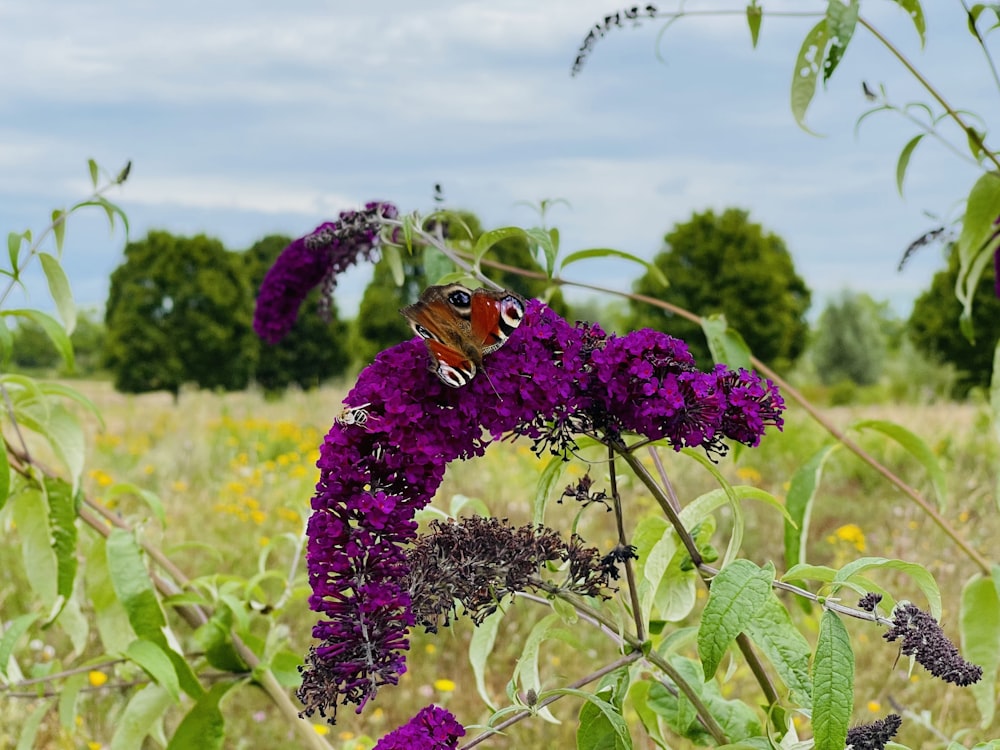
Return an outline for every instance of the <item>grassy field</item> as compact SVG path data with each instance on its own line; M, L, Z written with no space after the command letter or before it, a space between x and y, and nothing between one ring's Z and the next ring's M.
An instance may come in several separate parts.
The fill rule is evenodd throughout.
M185 391L177 404L167 395L123 396L104 383L73 383L97 404L107 424L103 430L90 418L86 491L132 520L191 577L219 574L252 577L266 552L268 565L287 574L308 512L318 446L337 413L345 389L331 388L270 401L255 393L217 394ZM831 459L812 515L809 562L840 565L862 554L906 559L926 565L937 579L945 598L943 626L956 639L960 587L975 571L937 527L890 485L844 450ZM950 485L943 515L986 555L1000 529L995 501L999 452L984 407L940 403L934 406L838 408L829 412L840 426L861 418L894 420L921 435L944 465ZM489 714L475 692L465 653L472 627L463 621L435 636L414 634L408 671L397 689L385 688L361 718L345 709L337 726L325 731L327 738L348 748L359 735L381 736L431 701L447 707L466 725L483 722ZM893 702L913 711L929 710L933 730L908 720L898 740L917 748L941 745L940 735L979 723L970 695L929 678L918 666L908 677L906 659L894 666L896 647L882 643L878 629L848 622L858 659L855 721L865 721L885 715ZM492 514L520 523L530 520L535 483L542 465L521 442L493 446L484 459L451 466L435 505L445 509L457 494L480 499ZM769 434L760 448L722 459L721 467L728 479L783 495L793 472L830 438L793 408L784 434ZM227 748L294 746L294 740L261 693L246 687L222 704L230 728ZM543 681L549 688L566 684L613 657L613 645L581 625L579 649L556 643L544 652ZM521 599L507 617L497 642L488 689L502 706L504 688L530 625L550 610ZM78 739L66 740L54 720L48 734L52 747L102 747L112 735L116 716L100 690L81 701ZM570 747L578 705L562 700L553 712L566 721L559 727L537 720L520 724L492 747ZM759 563L782 560L782 519L772 510L748 506L744 555ZM876 434L862 433L858 439L893 470L926 493L931 488L921 468L903 450ZM663 451L665 465L683 503L718 486L692 459ZM313 618L300 590L283 616L292 652L306 652ZM127 480L158 493L165 507L167 523L162 526L139 501L109 497L108 488ZM581 536L606 551L615 540L611 515L593 507L578 520ZM10 699L0 711L0 746L11 740L32 706L28 699ZM5 621L29 606L24 581L9 573L0 585ZM655 509L651 500L626 480L623 488L630 525ZM760 697L745 670L737 664L723 691L758 704ZM878 579L899 597L925 604L918 590L903 576ZM16 533L8 524L0 561L5 571L18 571ZM565 531L573 524L578 507L551 504L548 524ZM34 643L35 673L67 650L54 634L55 653ZM789 606L813 634L819 613ZM729 518L722 512L714 544L722 549ZM582 463L567 467L567 482L584 472ZM996 725L981 736L996 736Z

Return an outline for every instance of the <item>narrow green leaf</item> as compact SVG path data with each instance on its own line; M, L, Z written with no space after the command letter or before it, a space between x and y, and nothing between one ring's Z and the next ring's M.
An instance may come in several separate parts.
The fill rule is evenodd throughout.
M165 635L166 622L137 543L131 534L115 527L110 533L106 543L106 551L109 573L114 590L126 613L130 623L137 636L157 644L168 654L178 675L181 687L190 697L198 698L205 693L190 666L180 654L170 648Z
M57 575L58 567L56 557L52 547L48 508L43 495L38 489L30 488L15 495L12 502L12 513L21 541L22 562L25 574L32 589L46 610L51 610L56 605L57 595Z
M920 133L912 138L904 147L901 152L897 163L896 174L896 181L899 194L903 196L903 185L906 171L911 157L914 150L924 136L924 133Z
M519 682L523 691L533 690L536 694L540 694L542 690L541 680L539 670L539 657L541 644L553 634L561 623L559 616L554 613L546 616L536 623L525 640L521 655L517 661L512 679ZM546 720L551 721L555 718L547 708L542 708L537 713Z
M837 442L824 446L796 471L791 480L786 498L786 506L793 523L785 521L784 532L785 567L790 568L804 562L812 507L825 463L834 450L841 445Z
M77 553L77 530L76 526L77 512L76 499L70 486L60 479L45 479L45 490L49 508L49 523L52 535L52 547L55 553L57 562L57 595L67 600L72 596L78 564Z
M848 563L839 570L832 581L834 584L857 580L860 575L868 570L883 569L896 570L907 575L914 581L924 594L928 601L930 612L936 619L940 619L942 608L942 601L940 591L935 580L926 568L918 564L900 560L877 557L863 557Z
M203 695L190 710L178 726L168 745L166 750L186 750L197 747L201 750L215 750L222 747L225 737L225 725L223 716L219 708L219 702L237 682L219 682Z
M546 273L548 278L552 278L555 265L555 261L558 253L558 232L554 235L540 226L526 230L526 234L530 243L532 243L536 248L541 250L545 260Z
M990 390L990 405L995 439L1000 445L1000 340L998 342L994 352L993 365ZM1000 476L998 474L996 490L994 495L999 510L1000 508Z
M40 613L28 613L14 618L6 628L0 641L0 673L5 680L9 678L8 671L8 665L17 643L39 617Z
M158 495L136 485L128 482L120 482L108 487L104 494L107 499L117 498L124 495L133 496L143 501L147 506L162 526L166 526L166 518L164 508L161 500Z
M59 313L67 334L71 335L75 329L77 317L77 311L68 279L59 261L51 255L43 252L38 254L48 285L50 293Z
M125 655L139 666L152 678L154 682L164 688L171 698L176 702L180 700L180 689L177 675L170 658L161 647L149 640L137 639L128 646Z
M972 309L975 292L982 274L992 258L992 249L990 241L995 232L994 224L1000 204L1000 175L995 172L986 172L975 182L968 196L962 228L957 245L959 256L959 275L956 284L956 295L963 306L960 325L964 334L971 341Z
M0 511L4 508L10 495L10 468L6 450L0 451ZM0 327L3 327L1 323Z
M913 22L916 30L920 38L921 48L925 45L926 24L920 1L918 0L892 0L896 3L906 12Z
M0 311L0 316L13 316L27 319L39 325L52 342L64 361L67 371L71 373L75 370L75 363L72 345L66 332L60 323L50 316L40 311L27 309L13 309L15 310Z
M11 272L16 280L19 268L19 255L21 246L25 236L14 231L8 233L8 252L11 265Z
M702 662L706 681L713 677L728 647L766 603L774 576L774 569L770 562L764 570L748 560L737 559L722 569L713 580L698 632L698 651Z
M702 329L705 335L714 362L726 364L732 369L742 368L748 370L752 369L751 361L751 351L740 333L729 326L727 320L723 314L714 314L700 319Z
M86 595L94 610L95 619L103 648L108 653L123 653L131 641L136 637L123 608L118 600L111 582L107 561L105 539L96 534L95 539L85 558L85 568L84 579Z
M88 159L88 166L91 182L93 188L97 188L98 181L99 177L99 167L94 159Z
M52 707L55 702L54 698L41 702L22 724L18 728L19 732L19 736L16 750L33 750L36 738L41 722Z
M491 248L498 243L508 238L512 237L527 238L527 233L521 227L504 227L485 232L478 238L473 249L472 253L474 260L474 265L478 268L480 261L489 250Z
M115 731L110 743L109 750L132 750L143 747L143 741L153 730L157 723L174 702L166 691L154 683L150 683L135 693L130 699L121 715L115 722Z
M746 7L746 11L748 26L751 34L752 46L755 50L758 43L760 30L763 16L763 9L754 2L752 2Z
M449 258L436 247L428 245L424 248L422 262L425 274L427 279L434 280L438 284L437 280L455 271L455 265Z
M944 471L934 453L921 438L904 427L895 423L883 420L860 420L853 423L852 427L859 430L871 429L881 433L895 441L920 463L928 473L935 491L939 508L944 509L947 503L947 479Z
M859 15L860 6L860 0L848 0L847 4L839 0L829 0L826 15L826 20L830 45L823 64L824 72L824 83L829 80L844 54L853 35Z
M552 457L540 474L536 486L536 490L533 505L533 524L543 524L548 501L552 494L554 489L559 482L567 465L560 457Z
M664 738L655 712L650 708L648 698L651 685L651 680L641 680L633 683L630 689L628 698L632 708L639 717L650 740L661 750L669 750L669 746Z
M560 270L564 270L568 266L579 261L592 258L620 258L640 265L646 269L650 275L664 287L669 285L667 278L658 266L630 253L612 248L590 248L571 253L564 258L560 265Z
M973 694L981 717L980 726L985 729L993 722L996 710L996 673L1000 663L1000 601L994 579L977 576L968 581L962 591L960 615L962 654L965 659L983 668L984 679L968 687Z
M760 648L791 693L794 701L800 706L807 709L811 707L811 683L809 674L810 644L794 624L786 608L772 591L769 595L765 604L746 628L746 633Z
M57 382L47 381L41 381L37 383L38 389L42 394L63 397L81 405L87 409L90 415L96 419L102 429L105 427L103 417L100 411L94 403L87 397L75 389Z
M598 695L591 694L584 691L569 689L558 690L560 694L575 695L585 700L579 712L576 740L578 750L630 750L633 745L627 724L622 716L620 708L604 700Z
M697 572L690 564L690 556L687 549L680 543L676 533L672 531L669 536L673 542L673 553L661 578L656 584L655 593L653 601L660 618L668 622L677 622L687 617L693 609L697 600ZM691 532L697 547L701 548L708 544L716 528L715 516L708 516L692 528Z
M76 415L57 402L51 406L47 422L42 433L60 462L65 466L73 485L74 490L78 488L84 468L86 455L85 435L81 424Z
M66 223L66 212L60 209L55 209L51 215L51 224L56 244L57 253L61 256L64 243Z
M59 693L59 710L60 725L65 732L71 733L76 730L75 722L77 714L77 704L80 691L87 682L87 675L82 673L71 675L62 682Z
M815 135L805 124L805 116L815 92L819 73L824 61L829 40L827 23L824 19L819 22L807 33L796 59L791 86L791 109L797 123L805 131Z
M496 611L486 617L473 631L469 646L469 660L474 674L477 691L485 704L492 710L496 710L485 683L486 668L489 657L492 652L500 625L506 613L502 608L498 607Z
M816 750L844 750L848 726L853 708L854 657L847 631L839 617L831 611L825 611L821 620L813 668L813 708L812 721Z

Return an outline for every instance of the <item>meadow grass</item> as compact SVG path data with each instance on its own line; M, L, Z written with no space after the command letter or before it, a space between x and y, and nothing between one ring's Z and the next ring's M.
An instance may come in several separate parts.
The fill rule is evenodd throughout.
M164 549L188 576L254 576L263 553L273 569L287 574L310 506L318 446L337 413L346 388L331 387L270 400L254 392L222 394L185 390L176 404L168 394L121 395L105 383L72 383L96 403L105 419L105 430L88 418L88 466L84 490L140 525L146 538ZM839 566L861 555L896 557L925 564L936 577L944 595L943 628L956 638L960 587L974 571L928 518L853 456L841 450L830 460L811 519L809 562ZM946 468L950 492L943 514L987 554L999 527L993 497L997 481L997 451L984 410L974 405L941 404L930 406L838 408L829 412L841 427L859 418L895 420L922 436ZM397 688L384 688L360 718L348 707L330 729L316 716L318 732L348 748L362 735L381 736L431 701L446 706L466 725L484 721L490 714L476 693L466 654L472 627L465 619L433 636L414 633L407 670ZM855 722L884 716L893 700L916 711L929 709L935 726L946 734L978 723L971 695L928 678L918 666L909 677L906 662L894 666L896 647L884 644L874 627L848 622L858 660ZM434 505L447 510L459 495L477 499L492 514L521 524L531 521L536 480L547 459L537 459L522 441L492 446L483 459L451 465ZM794 470L831 438L793 408L784 434L768 434L759 449L743 450L719 462L730 482L756 485L782 498ZM222 704L229 726L227 748L269 747L295 740L261 693L249 687ZM557 688L615 657L613 644L582 624L576 624L577 643L548 642L541 661L543 685ZM531 625L550 611L546 606L521 599L512 604L498 637L486 686L496 704L506 705L505 686ZM552 710L564 723L557 727L537 719L519 724L491 747L572 747L577 704L563 699ZM560 504L550 499L547 522L567 535L574 525L588 543L606 552L616 542L612 515L595 505L583 512L571 501ZM96 691L80 701L81 734L71 742L53 720L47 730L51 747L78 747L81 735L105 744L114 730L117 693ZM773 510L753 503L746 508L745 556L761 564L783 556L781 517ZM683 504L718 485L695 461L666 449L660 455ZM299 584L282 618L291 652L303 655L310 644L313 615L307 610L303 564L298 564ZM922 469L904 451L877 434L861 434L859 441L917 488L931 491ZM16 543L0 548L0 564L8 573L0 587L4 609L19 614L31 605L24 580L19 580ZM132 482L160 495L168 521L162 526L136 498L107 496L116 482ZM639 486L620 475L629 528L657 508ZM736 660L723 688L724 696L761 702L747 669ZM0 715L0 740L17 737L17 726L31 709L27 700L9 700ZM26 672L43 673L68 648L52 630L55 653L35 644ZM912 582L898 575L877 578L898 596L926 604ZM939 741L911 720L898 739L914 748ZM789 601L789 610L814 638L819 613ZM714 543L722 550L731 519L723 508ZM568 463L562 487L584 474L585 462ZM592 478L606 488L607 468L593 455ZM278 579L262 583L260 596L278 598L282 589ZM131 674L121 668L110 684Z

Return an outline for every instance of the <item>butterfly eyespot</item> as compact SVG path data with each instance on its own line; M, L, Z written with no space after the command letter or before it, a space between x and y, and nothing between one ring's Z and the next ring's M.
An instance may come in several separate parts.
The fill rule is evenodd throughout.
M433 338L431 333L423 326L419 324L415 324L414 329L418 336L425 339L429 339Z
M448 295L448 301L453 305L464 308L471 306L471 296L469 292L460 289L452 291Z

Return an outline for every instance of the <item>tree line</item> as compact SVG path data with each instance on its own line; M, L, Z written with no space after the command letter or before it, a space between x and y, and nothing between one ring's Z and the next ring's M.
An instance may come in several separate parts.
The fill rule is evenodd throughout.
M403 258L403 285L398 285L387 262L377 264L354 321L342 321L333 305L329 323L318 316L318 289L308 297L293 331L278 346L263 343L251 328L255 295L267 270L292 238L276 235L265 237L244 251L232 251L208 236L182 237L155 230L126 246L123 261L113 273L103 317L83 314L72 337L80 376L109 372L118 391L136 393L165 389L176 396L183 386L239 391L253 384L273 393L294 385L307 390L367 364L380 351L413 335L398 309L415 301L422 289L434 281L425 277L423 260ZM945 378L955 396L989 383L993 350L1000 335L1000 302L993 292L993 275L984 274L975 306L976 344L953 333L960 310L952 292L959 269L956 253L947 253L948 265L917 300L908 321L896 319L886 305L850 291L829 302L812 329L806 318L812 294L797 272L785 242L737 209L696 213L666 233L663 248L653 261L670 282L666 288L649 272L637 279L634 290L702 314L720 313L745 336L752 351L781 372L799 372L828 386L876 384L890 361L925 362L929 381ZM654 327L686 340L702 366L711 362L701 329L688 321L640 302L571 309L557 289L546 282L500 271L493 280L528 297L541 297L565 318L598 319L612 331ZM38 370L57 367L59 357L42 330L29 323L16 329L15 367ZM541 270L526 238L510 237L491 250L491 257L511 266ZM472 213L456 212L443 222L443 231L452 240L474 242L484 229Z

